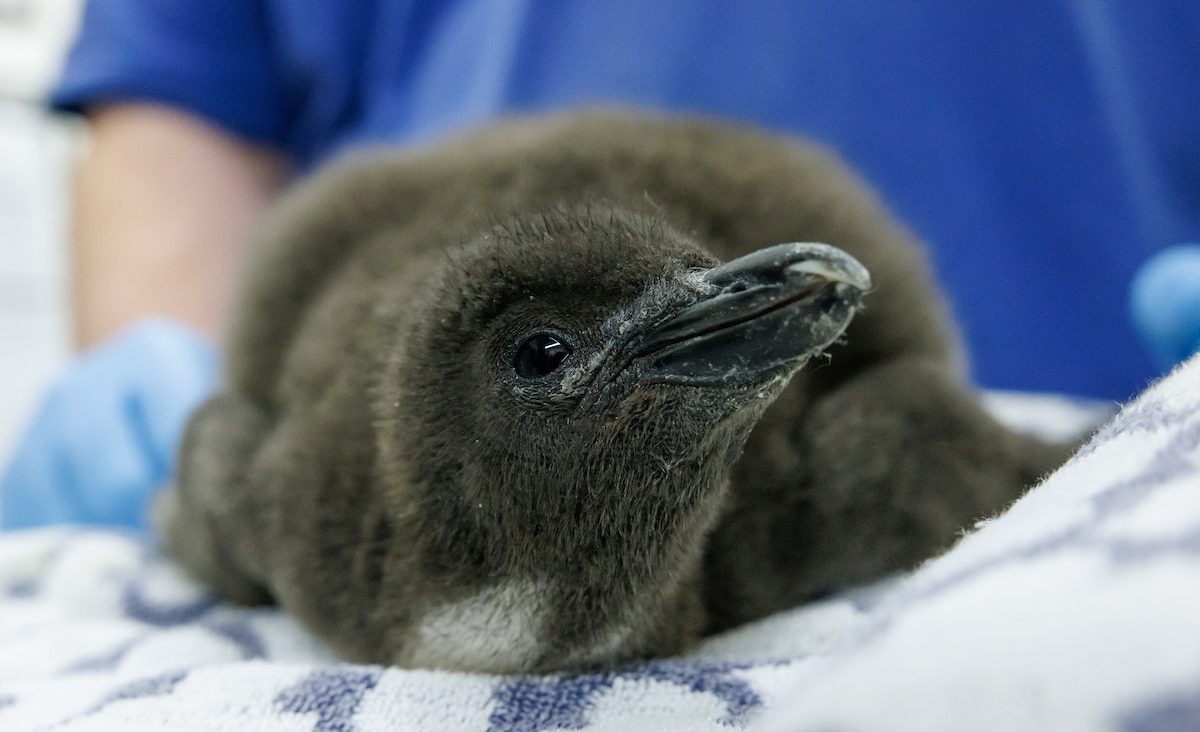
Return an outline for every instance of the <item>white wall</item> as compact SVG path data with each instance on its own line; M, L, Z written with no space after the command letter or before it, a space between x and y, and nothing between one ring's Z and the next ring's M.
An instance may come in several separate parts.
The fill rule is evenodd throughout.
M62 52L73 34L81 5L81 0L0 0L0 96L36 99L51 85L57 73Z
M66 293L68 264L66 243L70 167L78 149L78 127L70 121L51 116L43 110L41 101L54 79L66 47L72 37L80 4L79 0L0 0L0 386L0 465L4 462L8 445L28 415L46 381L69 351L69 323Z

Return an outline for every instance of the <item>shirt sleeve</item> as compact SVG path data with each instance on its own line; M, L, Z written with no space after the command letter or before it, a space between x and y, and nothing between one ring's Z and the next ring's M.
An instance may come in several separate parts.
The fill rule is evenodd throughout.
M83 112L92 104L115 101L136 101L160 103L190 112L250 141L281 147L287 133L287 103L277 60L272 55L265 8L260 0L89 0L85 7L78 35L49 103L60 111Z

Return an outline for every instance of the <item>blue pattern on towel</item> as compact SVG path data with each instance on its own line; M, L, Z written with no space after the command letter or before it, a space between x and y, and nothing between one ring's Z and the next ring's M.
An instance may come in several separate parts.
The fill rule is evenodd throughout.
M1121 721L1121 732L1176 732L1182 730L1200 730L1200 684L1187 692L1171 696L1151 702L1125 714Z
M742 725L763 702L748 683L731 675L733 671L746 668L745 664L712 664L677 662L653 662L632 669L564 677L534 677L520 678L499 686L493 694L495 707L489 719L488 732L540 732L563 729L572 730L584 729L589 722L588 715L598 695L611 690L617 680L665 682L683 687L694 693L710 694L725 703L726 713L719 721L724 724Z
M177 685L187 676L188 672L183 670L179 670L151 677L136 679L119 686L111 691L81 715L85 717L95 715L113 703L167 695L172 693Z
M378 684L380 671L373 669L333 668L312 673L297 684L281 692L275 700L282 712L292 714L318 714L312 732L355 732L357 728L352 720L364 696Z

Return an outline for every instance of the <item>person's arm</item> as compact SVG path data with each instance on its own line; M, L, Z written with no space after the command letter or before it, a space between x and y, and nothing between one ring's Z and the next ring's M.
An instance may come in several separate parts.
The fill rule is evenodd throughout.
M192 327L211 338L219 331L236 277L236 270L256 219L280 187L286 168L279 154L242 141L190 115L161 106L123 103L89 109L90 142L76 181L72 258L75 331L79 347L93 346L142 316L165 316Z
M78 178L74 235L75 311L78 344L88 349L57 375L0 477L0 528L14 528L61 522L73 522L145 526L147 500L172 471L175 450L189 413L209 392L216 378L217 359L212 340L227 306L239 262L256 219L280 185L284 167L277 155L242 142L184 113L139 103L89 109L92 131L91 143Z

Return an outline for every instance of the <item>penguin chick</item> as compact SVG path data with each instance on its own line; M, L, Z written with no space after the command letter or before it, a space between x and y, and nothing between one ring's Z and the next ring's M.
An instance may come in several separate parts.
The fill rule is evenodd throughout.
M230 333L223 387L191 418L175 483L156 507L166 545L189 570L233 601L279 603L351 661L501 673L579 669L681 651L697 638L916 563L948 545L963 527L1002 509L1068 453L1008 432L982 411L959 375L958 347L918 248L835 159L805 142L712 122L594 113L504 122L428 149L352 159L321 172L281 204L257 248Z

